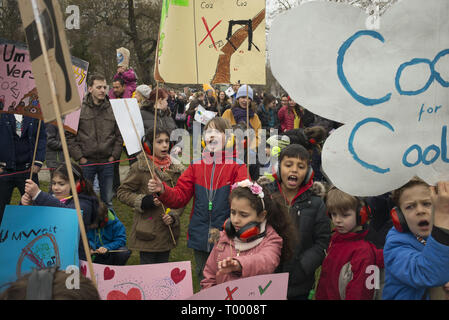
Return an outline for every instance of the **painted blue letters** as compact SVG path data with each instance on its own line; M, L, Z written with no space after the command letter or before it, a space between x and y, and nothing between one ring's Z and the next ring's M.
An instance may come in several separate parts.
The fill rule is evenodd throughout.
M351 132L348 142L348 147L349 151L352 155L355 160L364 167L378 173L384 174L390 171L390 168L384 169L372 164L370 164L360 159L356 152L355 152L353 144L355 136L359 128L368 123L374 122L382 125L386 127L390 130L394 132L394 128L386 121L376 118L366 118L356 124Z
M449 87L449 82L442 78L439 72L435 71L435 66L441 58L449 54L449 49L444 49L438 53L432 61L424 58L415 58L400 65L396 73L395 80L395 85L397 92L401 95L407 95L409 96L418 95L426 91L435 80L440 83L444 87ZM343 68L344 61L346 52L356 39L363 36L370 36L384 43L385 41L382 35L376 31L368 30L362 30L357 32L345 41L339 49L338 51L337 64L337 74L341 83L347 92L358 102L366 106L372 106L384 103L390 100L392 94L390 93L381 98L375 99L365 97L360 95L353 89L345 75ZM430 75L426 83L421 89L415 90L405 90L400 86L400 81L403 71L408 67L423 63L429 65Z
M391 93L379 99L374 99L363 97L353 90L346 77L344 73L343 68L344 59L346 52L352 44L356 39L362 36L370 36L383 42L384 42L383 36L379 33L375 31L367 30L363 30L356 33L343 43L338 52L337 65L337 71L339 79L343 86L354 99L362 104L367 106L371 106L383 103L391 99Z
M437 145L433 144L429 146L423 151L419 145L415 144L409 147L405 152L403 156L402 161L403 165L407 167L414 167L422 163L425 165L430 165L434 163L441 155L442 161L448 163L449 161L447 157L447 127L445 124L442 128L441 143L441 150ZM415 163L410 163L407 159L409 154L416 149L417 152L417 159ZM427 159L428 155L432 150L435 154L429 159Z

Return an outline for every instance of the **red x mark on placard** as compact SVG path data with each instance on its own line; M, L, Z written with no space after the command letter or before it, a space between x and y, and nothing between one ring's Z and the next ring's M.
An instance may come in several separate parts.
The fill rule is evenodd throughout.
M202 20L205 26L207 33L207 34L202 40L199 44L199 47L209 36L215 49L217 50L216 45L215 47L215 42L212 36L212 31L223 21L221 20L215 24L213 28L210 31L206 20L203 16L202 19Z
M233 300L232 294L239 288L237 287L235 287L232 291L228 288L230 287L226 287L227 297L226 296L225 300Z

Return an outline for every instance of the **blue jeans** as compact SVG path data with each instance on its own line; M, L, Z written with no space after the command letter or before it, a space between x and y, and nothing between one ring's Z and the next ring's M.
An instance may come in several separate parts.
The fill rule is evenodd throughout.
M109 207L107 208L112 208L113 188L114 167L113 164L108 164L104 165L83 166L82 168L84 177L88 180L93 184L94 183L95 175L96 173L98 176L100 191L100 197L103 202ZM86 164L92 163L89 160Z

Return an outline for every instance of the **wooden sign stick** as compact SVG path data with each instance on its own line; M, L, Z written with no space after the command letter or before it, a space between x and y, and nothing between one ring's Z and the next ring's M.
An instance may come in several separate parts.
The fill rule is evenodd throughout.
M154 123L153 140L153 144L152 142L153 150L156 142L156 136L157 120L158 108L157 110L158 101L159 85L159 81L156 81L156 94L154 108L155 115L154 118ZM168 225L172 240L175 246L176 246L176 241L173 234L172 229L170 225ZM166 211L165 206L161 203L162 208L163 210L163 214L167 214ZM153 160L153 172L155 169L155 164Z
M98 288L94 272L87 239L84 223L82 218L80 205L78 195L76 189L74 177L70 158L62 121L53 78L47 53L47 49L44 37L42 24L39 15L39 11L37 5L36 0L32 0L33 11L43 55L44 59L48 82L51 89L52 101L61 140L65 160L69 177L71 189L75 204L80 230L82 240L92 282Z
M247 115L247 176L249 180L251 180L250 176L249 163L250 156L249 152L250 150L249 131L249 111L250 105L248 102L248 98L249 92L248 84L246 84L246 91Z
M34 150L33 157L30 170L30 175L29 179L31 180L33 175L33 168L36 156L38 143L39 138L40 134L42 120L40 118L38 126L37 133Z

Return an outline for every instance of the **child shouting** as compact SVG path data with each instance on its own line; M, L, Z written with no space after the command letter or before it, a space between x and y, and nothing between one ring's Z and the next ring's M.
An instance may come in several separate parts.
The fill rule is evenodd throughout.
M385 284L382 299L421 300L429 299L430 288L442 286L449 282L449 182L439 182L436 187L431 187L421 179L415 177L403 186L392 193L392 198L397 207L392 210L392 217L394 226L388 233L384 249L385 271Z
M332 237L327 253L322 265L320 277L316 294L316 300L373 300L374 288L370 288L366 285L367 279L371 273L369 267L376 265L383 269L383 261L382 250L378 250L373 244L365 240L368 230L363 228L368 220L370 209L363 201L333 187L328 192L326 198L326 206L330 217L335 227L335 232Z
M303 146L296 144L291 144L281 151L278 161L278 168L273 176L276 180L266 186L273 197L278 196L282 199L282 205L288 212L297 233L293 258L280 264L277 271L282 272L289 272L289 280L287 298L297 300L306 300L315 282L315 271L321 264L325 256L325 251L328 246L331 232L329 219L326 215L326 208L322 199L312 191L313 179L313 170L310 165L310 154Z

